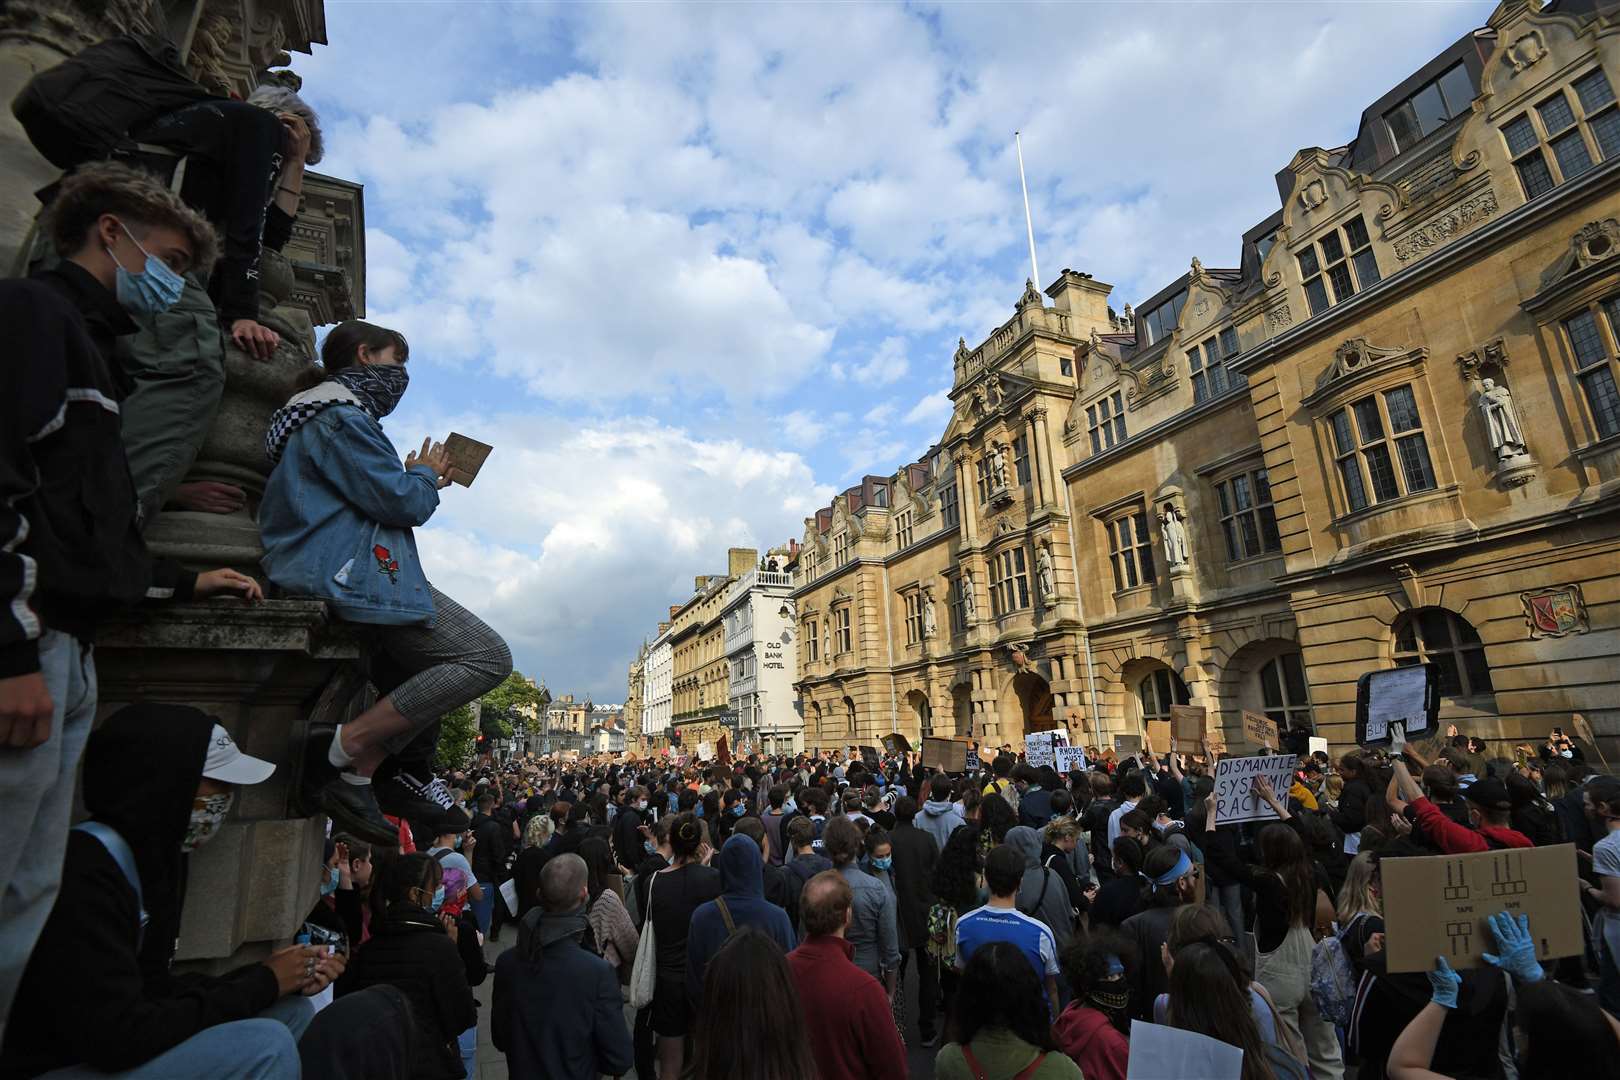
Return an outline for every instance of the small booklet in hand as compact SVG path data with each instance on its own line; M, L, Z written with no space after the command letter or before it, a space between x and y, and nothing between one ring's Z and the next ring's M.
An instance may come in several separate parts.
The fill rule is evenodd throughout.
M452 482L470 487L493 447L458 433L451 433L444 444L450 460L448 477Z

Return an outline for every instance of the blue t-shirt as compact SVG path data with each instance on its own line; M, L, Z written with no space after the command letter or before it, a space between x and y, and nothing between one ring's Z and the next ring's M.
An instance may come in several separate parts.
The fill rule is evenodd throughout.
M993 907L986 905L961 916L956 925L956 967L965 968L973 953L981 946L998 941L1010 942L1019 948L1029 959L1042 983L1044 998L1046 977L1058 975L1057 949L1053 933L1044 923L1015 909ZM1047 1001L1049 1009L1055 1003Z
M453 849L435 847L428 849L427 854L436 857L439 851L449 852L438 860L445 870L454 869L459 870L465 877L468 889L478 882L469 862L464 855Z

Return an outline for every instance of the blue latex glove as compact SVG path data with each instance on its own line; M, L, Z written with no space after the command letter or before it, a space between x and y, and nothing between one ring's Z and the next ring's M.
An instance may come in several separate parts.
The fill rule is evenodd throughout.
M1487 963L1501 968L1526 984L1536 982L1543 978L1544 972L1536 958L1534 941L1528 930L1528 916L1522 913L1516 917L1504 911L1492 915L1487 920L1491 931L1497 942L1499 954L1484 953L1483 957Z
M1455 1009L1457 1005L1457 996L1460 985L1460 976L1454 971L1443 957L1436 957L1436 967L1427 973L1432 989L1431 1001L1449 1009Z

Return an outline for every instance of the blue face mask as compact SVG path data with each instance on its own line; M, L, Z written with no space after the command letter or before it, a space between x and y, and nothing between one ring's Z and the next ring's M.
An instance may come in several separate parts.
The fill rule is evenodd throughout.
M459 834L453 838L453 848L456 850L460 850L463 845L463 836Z
M879 858L874 857L871 861L873 866L878 869L888 871L892 866L892 856Z
M124 268L110 248L106 249L116 266L116 295L119 302L130 313L138 315L154 315L168 311L178 302L185 288L185 279L156 257L147 252L120 222L120 227L145 257L144 269L139 273L132 273Z
M445 888L441 885L435 889L431 903L431 911L438 912L441 908L445 900Z
M654 842L650 840L644 840L644 851L650 855L656 853L657 848Z
M320 883L320 895L324 897L332 894L337 890L339 883L339 869L335 866L330 868L326 877Z
M733 816L740 817L744 816L747 808L741 803L737 803L732 809Z

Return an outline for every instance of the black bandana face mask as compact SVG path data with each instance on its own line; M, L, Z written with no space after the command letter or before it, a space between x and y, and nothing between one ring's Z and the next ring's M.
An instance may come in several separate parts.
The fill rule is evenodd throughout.
M373 417L379 420L388 415L396 408L408 385L410 375L404 366L355 364L334 374L332 378L355 394Z

